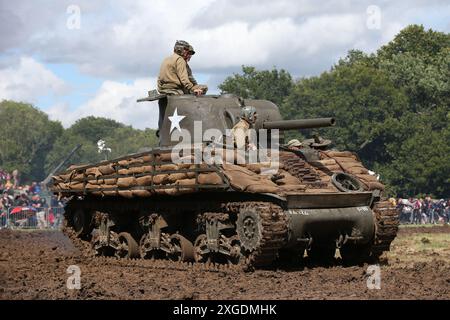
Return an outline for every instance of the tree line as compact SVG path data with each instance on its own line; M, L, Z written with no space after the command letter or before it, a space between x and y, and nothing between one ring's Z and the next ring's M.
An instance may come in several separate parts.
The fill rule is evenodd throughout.
M324 117L334 117L338 123L335 127L289 133L289 137L306 138L316 133L333 140L336 149L355 151L367 167L380 174L383 182L387 184L390 195L397 196L430 194L437 197L450 197L450 83L450 34L424 29L424 26L411 25L402 30L394 39L371 54L356 50L352 50L327 71L318 76L295 79L284 69L259 70L251 66L242 66L242 72L228 77L218 86L222 92L233 93L246 98L264 99L272 101L278 105L285 119ZM76 145L82 143L82 147L71 159L71 163L86 163L97 162L104 159L104 154L98 152L97 141L102 138L112 150L110 158L138 151L140 148L158 145L155 130L139 130L110 119L91 117L81 119L65 130L58 121L51 121L46 114L32 105L4 100L0 105L0 168L11 171L17 168L27 181L40 181Z
M68 155L75 146L81 143L82 147L70 158L70 163L94 163L105 159L105 153L99 152L97 142L101 139L105 141L106 146L112 150L107 156L112 158L131 153L135 153L140 149L157 145L157 138L153 129L139 130L110 119L92 116L80 119L74 123L70 128L64 129L60 122L50 120L47 114L29 104L5 100L0 103L0 168L10 172L16 169L20 172L21 180L26 182L35 181L41 181Z

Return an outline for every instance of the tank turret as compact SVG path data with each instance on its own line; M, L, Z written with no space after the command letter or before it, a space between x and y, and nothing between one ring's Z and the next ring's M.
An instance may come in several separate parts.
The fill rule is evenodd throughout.
M160 95L154 95L153 97L138 99L138 102L152 101L161 99L165 106L165 113L162 125L159 129L160 146L172 146L178 143L178 139L172 139L171 135L175 129L182 129L187 130L190 134L193 142L203 142L203 138L204 132L210 129L216 129L221 131L225 135L227 129L231 129L239 120L242 105L252 106L256 108L258 116L255 126L255 130L264 129L294 130L334 126L335 122L334 118L301 119L299 120L283 120L277 106L273 103L267 100L243 99L231 94L225 94L223 95L210 95L197 97L193 95L170 96Z

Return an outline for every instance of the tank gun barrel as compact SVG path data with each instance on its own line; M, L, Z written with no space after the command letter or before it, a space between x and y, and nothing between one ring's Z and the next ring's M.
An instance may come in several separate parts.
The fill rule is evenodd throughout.
M314 118L312 119L286 120L274 121L267 121L263 122L263 128L266 129L292 130L301 129L305 129L325 127L334 126L335 124L335 118Z

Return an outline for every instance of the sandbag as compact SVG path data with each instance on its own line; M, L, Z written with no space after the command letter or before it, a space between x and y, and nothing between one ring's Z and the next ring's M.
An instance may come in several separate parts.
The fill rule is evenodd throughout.
M292 175L288 172L283 170L284 171L280 171L280 175L284 176L283 177L282 179L279 179L275 181L277 185L296 185L301 184L301 181L299 179Z
M66 181L60 176L52 176L53 182L55 184Z
M336 165L336 161L333 159L328 158L326 159L321 160L317 161L319 162L323 165L325 166Z
M346 172L347 172L354 175L365 174L363 175L368 174L368 170L366 168L360 167L352 167L346 170Z
M75 173L77 174L73 174L71 178L71 181L83 180L85 178L85 174L83 173Z
M153 170L153 166L149 165L144 166L142 167L143 169L144 174L146 172L152 172Z
M119 188L128 188L136 185L136 178L134 177L126 177L124 178L120 178L117 180L117 184Z
M178 169L177 165L173 164L163 164L165 165L161 165L156 167L156 171L165 171L178 170Z
M337 172L341 172L344 170L338 165L329 165L331 166L326 166L326 169L330 170L328 171Z
M68 182L70 179L72 174L70 172L69 174L65 174L54 176L52 176L53 179L58 182Z
M186 175L187 178L195 178L196 174L196 172L190 171L191 172L187 172Z
M127 167L129 163L129 160L127 159L122 160L118 161L118 165L125 167Z
M119 189L118 194L121 196L125 198L133 198L133 194L132 191L128 190L120 190Z
M131 174L140 174L144 172L144 167L142 166L138 166L140 167L130 167L128 170L130 175Z
M185 179L187 178L187 174L185 173L173 173L168 176L169 183L173 183L179 180Z
M245 190L245 191L255 193L277 193L279 189L278 188L275 184L272 186L268 184L263 183L260 183L256 184L248 185Z
M250 184L256 183L260 181L260 176L245 168L237 165L229 164L223 164L222 167L223 167L225 176L229 179L232 187L240 191L244 191Z
M149 197L153 194L148 190L132 190L132 194L133 196L142 197Z
M168 179L168 174L158 174L153 177L153 180L154 184L160 185L163 184L167 184L169 180Z
M195 179L189 179L185 178L187 179L178 180L176 183L176 185L194 185L196 184Z
M111 185L103 184L99 186L101 187L101 188L105 190L112 189L114 189L118 187L115 185Z
M102 179L94 179L87 181L88 184L99 185L100 185L104 183L104 180Z
M265 172L274 171L278 170L283 168L279 162L261 162L259 163L251 163L244 165L246 168L256 173L260 174L264 174Z
M159 195L167 195L167 194L166 190L167 190L169 189L164 189L160 188L161 189L154 189L154 192Z
M71 189L70 188L70 184L68 183L61 182L59 183L58 183L55 185L58 189L63 190Z
M97 184L90 183L86 183L86 184L85 188L89 190L101 189L99 188L101 187Z
M148 163L153 161L153 155L149 154L150 155L145 155L139 158L145 163Z
M223 181L221 177L217 173L213 172L209 173L203 173L199 174L198 181L199 184L206 185L218 185L223 184Z
M112 164L106 164L108 165L103 165L98 167L98 169L102 175L109 175L115 173L115 169Z
M129 175L130 173L129 169L121 168L123 169L119 169L118 172L118 174L123 175Z
M355 156L352 152L348 151L333 151L329 150L331 151L324 151L324 153L328 156L333 158L336 157L355 157Z
M382 190L382 192L385 188L385 186L381 183L377 181L378 182L369 182L368 184L369 190Z
M143 164L144 162L145 161L141 158L133 158L129 160L128 163L129 166L139 164Z
M104 184L109 185L116 185L117 183L117 179L115 178L111 178L107 179L104 179Z
M86 173L85 171L86 176L93 176L97 177L101 175L102 175L102 174L97 167L92 167L94 168L90 168L86 169Z
M116 196L118 193L119 192L115 190L109 191L103 190L102 193L103 195L108 196Z
M151 185L152 181L152 176L148 175L149 176L144 176L136 178L136 181L137 185L142 186L147 186Z
M170 152L166 152L168 153L163 153L159 155L159 161L163 162L164 161L170 161L171 163L172 159L172 153Z
M339 165L346 171L352 168L364 168L363 165L358 162L340 162Z
M73 182L75 183L70 183L69 188L72 190L79 190L84 189L84 187L85 183L83 182Z

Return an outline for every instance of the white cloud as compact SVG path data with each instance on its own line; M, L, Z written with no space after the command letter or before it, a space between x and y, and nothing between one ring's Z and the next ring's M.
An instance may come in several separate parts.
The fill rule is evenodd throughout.
M78 119L89 116L106 117L140 129L149 128L157 128L159 111L157 102L147 102L137 103L136 100L147 95L147 91L153 88L157 79L138 79L130 84L112 81L105 81L101 86L92 99L88 101L74 110L70 110L66 104L58 104L47 110L51 119L60 120L66 128L71 125Z
M72 3L68 0L59 1L43 0L48 6L55 5L53 10L44 10L42 6L19 0L20 5L5 3L6 11L13 13L9 28L0 28L0 36L8 36L7 45L26 50L31 54L38 54L45 62L62 62L75 64L87 74L114 80L152 76L157 74L161 60L171 52L174 41L181 38L190 41L198 51L192 61L193 71L212 74L239 70L242 64L251 64L261 68L282 67L296 75L317 74L329 68L336 56L344 56L349 48L358 48L372 51L388 41L396 31L410 23L414 23L418 12L426 13L439 7L448 12L449 8L443 0L386 1L326 0L319 3L312 0L249 0L244 2L239 0L193 0L188 2L181 0L128 1L118 0L113 6L106 1L99 1L77 0L81 10L81 30L70 30L66 28L66 7ZM367 8L370 4L379 6L382 16L382 26L380 30L370 30L366 28ZM28 25L31 12L46 17ZM21 32L6 34L6 30L21 30Z
M15 65L0 69L0 99L8 99L35 103L40 96L52 94L55 95L60 95L66 93L69 89L66 83L49 70L43 65L32 58L28 57L21 57Z
M261 69L284 68L295 77L316 75L328 69L351 48L372 52L388 42L406 25L431 21L427 28L444 24L423 18L434 12L433 18L444 19L450 14L449 0L400 0L395 2L387 0L326 0L319 2L312 0L190 0L152 0L118 0L111 4L109 0L78 0L74 2L81 8L81 29L67 29L67 7L75 3L71 0L44 0L38 1L16 0L12 1L0 1L0 58L20 52L23 57L9 65L0 59L0 98L34 102L43 95L56 95L53 107L47 110L53 119L60 119L66 127L81 117L91 115L108 117L139 128L156 127L158 114L157 103L135 103L136 99L155 87L155 81L162 59L171 53L175 40L182 39L189 41L197 51L190 64L197 78L209 79L210 92L216 92L215 86L234 72L240 72L242 65L251 65ZM71 107L58 96L68 90L67 85L41 63L60 63L72 65L84 75L98 77L103 83L90 100ZM371 5L377 5L381 11L381 29L371 30L365 26L368 18L366 8ZM131 83L125 83L123 79L138 79ZM74 80L74 90L82 86ZM450 27L447 23L444 31L448 32ZM29 57L39 57L39 61Z

